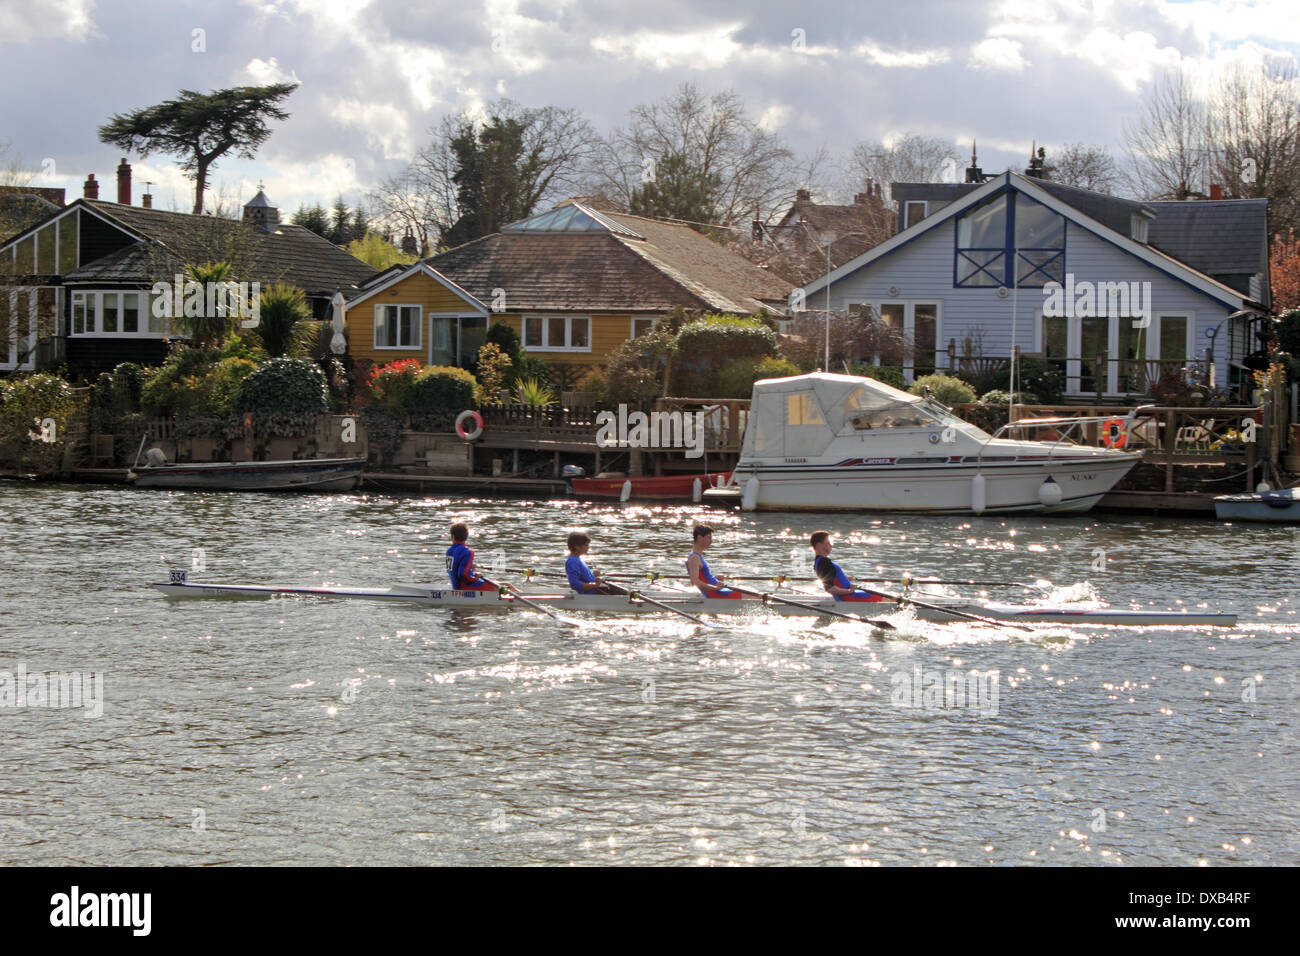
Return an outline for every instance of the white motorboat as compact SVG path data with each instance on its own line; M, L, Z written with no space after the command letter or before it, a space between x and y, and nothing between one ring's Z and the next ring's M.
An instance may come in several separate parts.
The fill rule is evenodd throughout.
M1098 448L1065 440L1071 429L1100 418L1033 419L1028 425L1055 427L1062 435L1057 441L1019 440L992 435L960 419L935 400L912 395L870 378L822 373L756 381L741 453L730 487L705 491L705 500L739 499L746 510L878 510L936 513L1086 512L1132 468L1141 455L1121 448ZM1136 410L1120 426L1131 426ZM1009 430L1027 425L1018 421Z

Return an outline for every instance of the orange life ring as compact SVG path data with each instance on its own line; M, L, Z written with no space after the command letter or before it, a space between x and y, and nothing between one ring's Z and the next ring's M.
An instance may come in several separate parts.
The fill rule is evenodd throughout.
M1123 420L1117 417L1112 417L1103 424L1103 441L1106 447L1118 450L1123 449L1127 443L1128 434Z
M471 410L465 410L455 419L455 431L462 440L471 442L475 440L482 434L484 426L483 419L477 411ZM473 431L468 431L464 428L466 420L472 420L475 424Z

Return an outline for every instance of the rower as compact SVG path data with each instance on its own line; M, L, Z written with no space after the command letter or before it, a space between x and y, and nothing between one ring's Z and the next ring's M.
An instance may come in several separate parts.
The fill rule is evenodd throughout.
M831 560L829 556L832 549L832 543L828 532L820 530L813 533L810 538L810 545L814 553L813 567L824 588L837 601L880 602L886 600L884 596L875 592L853 586L850 580L837 563Z
M453 544L446 552L446 566L452 589L457 590L494 591L498 588L494 583L483 578L477 574L474 564L474 552L466 544L469 532L467 525L459 522L451 525L450 532Z
M614 593L599 580L599 575L593 572L586 563L583 556L589 551L591 538L583 532L572 532L567 539L568 557L565 564L565 569L569 584L573 591L581 595Z
M699 525L693 529L693 548L686 560L687 569L693 586L697 587L706 598L717 599L740 599L744 596L738 591L724 586L712 575L702 553L711 545L713 531L709 526Z

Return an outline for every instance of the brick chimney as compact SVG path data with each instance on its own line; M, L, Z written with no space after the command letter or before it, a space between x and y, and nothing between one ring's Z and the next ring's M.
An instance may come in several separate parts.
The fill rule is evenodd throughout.
M807 202L811 200L811 195L809 190L805 189L798 189L796 195L796 201Z
M91 173L83 185L83 198L90 200L97 200L99 195L99 183L95 180L95 175Z
M1223 187L1219 184L1211 184L1209 198L1216 201L1223 199Z
M131 205L131 167L124 156L117 168L117 182L118 186L117 199L118 204Z
M871 194L869 192L865 193L856 193L853 200L855 205L867 205Z

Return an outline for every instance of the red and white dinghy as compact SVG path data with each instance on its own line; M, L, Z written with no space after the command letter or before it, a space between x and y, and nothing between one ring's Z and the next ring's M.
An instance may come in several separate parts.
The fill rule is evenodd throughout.
M578 497L628 499L677 500L695 500L698 486L698 494L708 489L726 485L731 477L729 472L674 475L654 477L633 477L619 476L570 479L573 492Z

